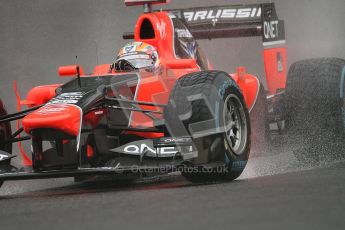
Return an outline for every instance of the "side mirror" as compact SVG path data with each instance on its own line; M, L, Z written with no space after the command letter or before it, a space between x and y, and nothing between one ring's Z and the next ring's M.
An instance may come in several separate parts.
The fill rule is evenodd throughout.
M83 75L84 73L83 68L81 66L77 65L73 65L69 66L61 66L58 68L58 72L59 76L63 77L78 76Z
M195 59L181 59L179 60L170 60L166 62L167 67L171 69L191 69L195 68L197 64Z

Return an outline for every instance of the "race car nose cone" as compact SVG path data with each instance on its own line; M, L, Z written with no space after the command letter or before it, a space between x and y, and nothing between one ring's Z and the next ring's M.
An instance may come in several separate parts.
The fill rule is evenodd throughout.
M32 130L39 129L56 129L68 134L72 136L78 136L81 130L82 112L81 108L75 105L67 104L48 104L34 112L25 117L22 122L24 130L26 133L30 134Z

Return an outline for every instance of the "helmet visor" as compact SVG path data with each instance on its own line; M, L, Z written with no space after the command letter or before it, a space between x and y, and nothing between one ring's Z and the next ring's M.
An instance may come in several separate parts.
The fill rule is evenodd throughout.
M149 54L143 53L139 53L141 54L135 53L137 54L129 54L119 57L117 61L124 60L126 60L127 61L137 69L152 67L154 63L152 59Z

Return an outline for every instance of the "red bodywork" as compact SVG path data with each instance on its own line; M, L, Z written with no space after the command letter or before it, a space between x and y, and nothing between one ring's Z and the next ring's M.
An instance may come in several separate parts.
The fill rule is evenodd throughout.
M59 130L71 136L78 136L80 132L82 113L80 108L74 105L66 104L48 104L25 117L22 122L24 131L30 134L32 130L40 128L49 128Z
M287 67L286 62L287 64L286 55L286 48L284 47L280 47L276 48L266 48L264 51L264 62L266 74L267 83L269 92L272 95L276 94L278 89L285 89L286 85Z
M46 103L54 97L56 96L56 92L54 91L62 84L55 84L51 85L48 85L38 86L31 89L27 95L26 100L24 100L20 101L20 105L25 105L29 107L30 108L32 107L41 105Z

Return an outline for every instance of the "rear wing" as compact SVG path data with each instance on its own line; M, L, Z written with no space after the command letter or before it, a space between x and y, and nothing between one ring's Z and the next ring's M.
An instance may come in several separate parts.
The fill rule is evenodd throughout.
M263 4L239 5L203 7L184 9L168 10L172 15L181 19L189 28L191 32L196 39L205 39L224 38L237 37L258 36L262 36L264 46L285 43L285 32L284 21L279 19L276 12L274 3L267 3Z
M279 19L276 12L274 3L265 3L261 4L239 5L217 6L167 10L172 16L181 19L189 28L191 32L196 39L207 39L224 38L256 36L262 36L263 44L265 46L271 46L285 43L285 28L284 21ZM123 36L124 39L133 39L135 34L126 32Z

